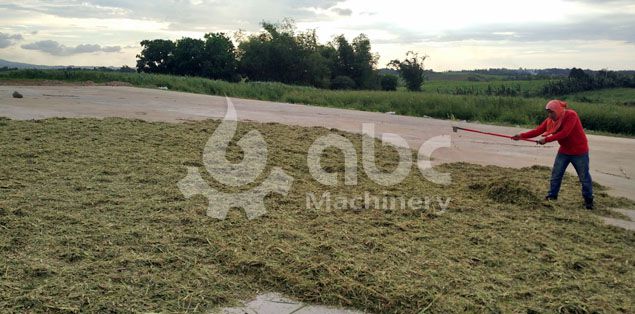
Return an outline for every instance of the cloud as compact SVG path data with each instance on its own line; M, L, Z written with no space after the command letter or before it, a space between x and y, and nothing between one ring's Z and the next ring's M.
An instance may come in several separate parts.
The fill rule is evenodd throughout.
M0 32L0 49L8 47L23 39L22 35L20 34L13 34L13 35Z
M302 0L296 1L298 0L294 1L289 1L289 3L293 3L301 7L311 7L323 9L327 9L332 7L343 1L344 0Z
M4 3L0 4L0 8L15 11L35 12L53 15L61 17L94 18L110 18L119 17L131 13L121 8L104 6L98 5L89 1L80 1L68 0L49 2L51 1L30 0L20 1L20 4L14 3Z
M27 44L20 46L24 49L41 51L52 55L59 56L67 56L77 54L87 53L104 52L119 52L122 48L119 46L105 46L103 47L97 44L81 44L77 46L73 47L69 47L52 40L45 40Z
M517 25L485 25L473 28L447 32L446 33L429 39L435 41L489 40L494 41L498 40L524 42L547 41L574 40L611 40L635 43L635 15L619 14L614 14L603 16L597 16L591 19L581 19L574 22L562 23L547 23L536 25L521 24Z
M432 1L419 4L407 0L366 2L354 0L152 0L0 0L0 32L0 49L0 57L21 60L28 58L37 59L37 63L51 63L51 55L65 56L74 63L101 64L115 60L132 64L140 47L135 44L144 39L163 38L200 37L207 32L225 32L230 34L241 29L247 34L259 31L261 21L280 22L286 17L292 18L301 30L316 29L322 42L337 34L344 34L350 38L363 32L370 37L374 50L387 59L401 57L407 50L416 49L437 51L436 60L441 60L439 54L447 56L446 60L463 58L462 52L483 51L484 47L491 47L492 58L498 58L498 51L511 47L520 47L501 62L508 62L512 66L518 65L514 58L520 58L516 51L545 52L529 54L537 58L536 64L548 61L556 46L560 51L579 50L570 54L572 60L601 53L608 57L588 62L589 66L605 63L609 59L616 64L618 59L625 65L635 64L631 59L622 56L635 49L635 0L537 0L513 1L497 0L498 5L484 7L467 0ZM88 44L74 46L80 43L110 43L117 46L103 46ZM25 53L19 46L44 53ZM408 7L406 11L393 10L396 7ZM110 53L109 58L102 58L103 53ZM589 43L581 50L580 43ZM18 39L11 34L22 34ZM592 46L598 49L590 52Z
M121 47L119 46L105 46L100 49L102 50L100 51L109 53L112 52L117 52L121 51Z
M24 0L19 2L9 3L0 3L0 9L5 9L11 11L34 12L67 18L95 18L99 19L116 18L122 18L168 22L170 30L193 31L221 29L241 29L254 30L259 28L260 22L264 20L273 22L281 20L286 17L292 17L298 21L306 19L314 19L320 15L315 9L328 10L344 0L247 0L239 1L195 0L156 0L149 3L145 1L133 0L62 0L54 1L32 0Z
M351 9L335 8L331 8L331 12L332 11L337 14L343 16L348 16L352 15L352 11Z
M572 2L583 3L593 5L601 5L599 6L612 5L631 4L633 0L564 0L568 2Z
M439 31L432 33L404 28L390 23L381 23L361 25L352 28L360 31L381 30L393 35L387 38L373 40L373 43L384 44L403 44L433 42L443 43L448 42L477 41L504 42L551 42L575 40L587 41L602 40L620 41L631 44L635 43L635 14L619 13L596 15L589 17L579 17L566 21L560 21L536 23L524 23L488 24L471 25L463 28Z

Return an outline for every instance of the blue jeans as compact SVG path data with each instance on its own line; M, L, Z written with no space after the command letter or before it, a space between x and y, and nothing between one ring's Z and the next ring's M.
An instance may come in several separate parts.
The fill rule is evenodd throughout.
M580 182L582 186L582 194L585 199L592 199L593 197L592 179L589 170L589 155L588 153L581 155L570 155L558 153L553 166L548 197L556 198L558 195L563 177L566 169L570 163L573 164L578 176Z

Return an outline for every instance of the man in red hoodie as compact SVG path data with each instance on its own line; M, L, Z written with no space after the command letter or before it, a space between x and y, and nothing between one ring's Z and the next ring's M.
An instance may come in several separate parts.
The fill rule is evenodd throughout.
M562 178L569 163L573 164L582 187L582 194L584 198L584 204L587 209L593 209L593 199L592 180L589 170L589 151L588 142L580 120L576 112L566 108L566 102L558 100L552 100L547 103L546 108L549 117L539 125L536 129L512 136L512 140L518 140L522 138L531 138L541 135L544 137L538 140L538 144L544 145L546 143L554 141L558 141L560 147L553 166L550 184L550 189L545 199L550 200L556 200L560 189Z

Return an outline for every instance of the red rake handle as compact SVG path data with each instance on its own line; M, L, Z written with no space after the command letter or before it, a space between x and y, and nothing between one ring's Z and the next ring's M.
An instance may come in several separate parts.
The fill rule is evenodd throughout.
M489 132L485 132L477 130L464 128L458 127L453 127L454 129L477 133L494 136L506 138L512 139L512 136L501 134ZM523 138L518 139L530 142L537 143L537 141Z

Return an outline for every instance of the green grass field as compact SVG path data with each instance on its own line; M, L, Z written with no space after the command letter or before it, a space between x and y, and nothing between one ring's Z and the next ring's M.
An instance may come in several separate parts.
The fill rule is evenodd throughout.
M469 90L475 93L480 93L484 94L489 85L494 89L499 88L503 85L509 87L518 88L523 93L534 95L539 93L543 85L549 80L498 80L484 81L447 80L432 80L424 82L423 89L426 92L434 92L446 94L455 94L459 90Z
M432 81L463 81L474 80L487 81L502 80L506 77L502 75L482 74L478 74L462 72L435 72L431 73L427 72L425 75L427 80Z
M625 105L630 106L635 106L635 88L613 88L611 89L605 89L593 91L588 91L567 95L563 98L576 102L585 102L592 103Z
M541 98L463 95L450 95L436 92L435 88L454 88L458 86L473 86L478 89L486 88L491 82L433 81L424 84L424 92L413 92L399 91L395 92L373 91L336 91L266 82L231 83L200 78L163 75L88 71L38 70L20 70L0 73L0 81L25 79L32 80L58 80L70 82L80 82L91 81L97 83L119 81L142 87L152 87L165 86L173 90L205 94L305 104L370 111L387 112L392 111L398 114L422 117L426 116L445 119L452 119L527 126L538 124L545 118L544 105L548 99ZM586 102L570 101L570 107L578 112L586 129L594 131L631 136L635 134L635 106L616 104L610 91L600 91L589 94L603 100L599 102ZM523 84L530 88L537 88L541 81L509 81L509 84Z
M549 177L548 167L515 169L459 163L440 166L437 170L451 173L453 181L448 187L426 181L415 167L401 184L385 188L372 182L359 166L357 186L323 186L310 177L306 162L307 147L318 137L336 132L321 128L306 128L274 124L240 123L236 140L251 130L260 130L268 144L268 165L258 182L276 166L295 178L288 196L273 195L265 199L268 215L249 221L239 209L232 210L225 221L206 217L207 199L200 196L185 200L177 186L189 166L202 168L202 150L219 121L173 124L111 118L107 119L52 119L28 121L0 120L0 312L49 312L53 313L98 312L202 312L248 299L263 291L276 291L302 301L351 307L376 313L417 313L490 312L557 313L632 312L635 289L635 233L603 225L595 214L608 214L607 207L633 206L633 202L608 196L597 186L595 213L582 209L578 180L567 175L558 202L542 202ZM377 195L451 198L449 210L441 215L437 207L395 210L361 206L330 210L306 209L306 192L327 192L342 196L359 195L367 191ZM378 146L379 169L386 171L397 165L397 153L388 146ZM342 172L341 153L325 153L322 168ZM337 131L353 142L361 165L361 136ZM237 161L243 153L233 140L227 157ZM211 186L227 192L233 191L206 177Z

